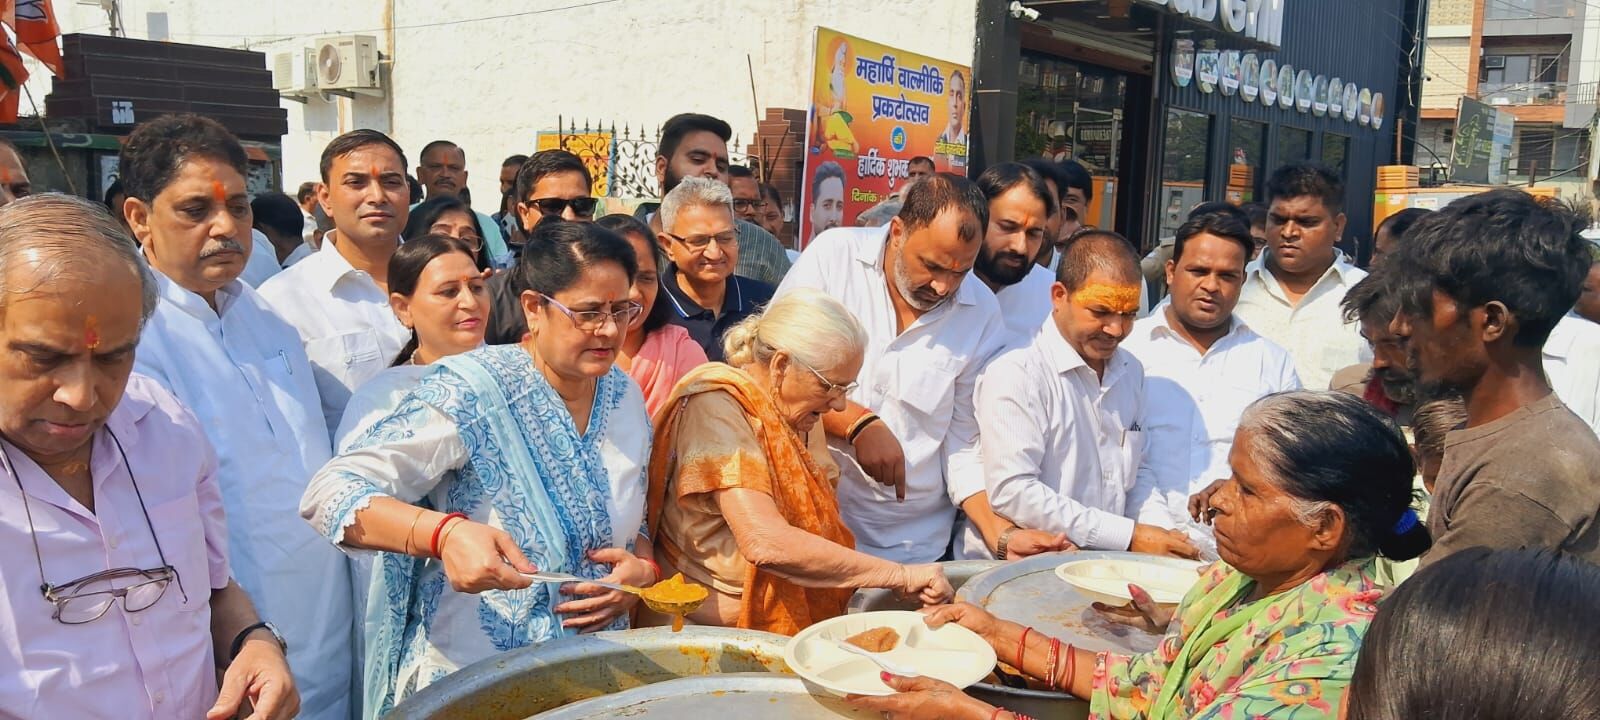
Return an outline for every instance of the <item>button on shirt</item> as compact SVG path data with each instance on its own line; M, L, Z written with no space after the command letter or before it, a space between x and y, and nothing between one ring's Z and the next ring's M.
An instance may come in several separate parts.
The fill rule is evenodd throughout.
M855 462L853 448L841 438L828 439L841 471L838 494L841 515L854 534L861 551L898 562L930 562L941 558L952 538L958 503L984 490L982 462L977 445L978 427L972 404L978 373L1009 338L992 293L979 281L968 276L949 300L923 315L900 333L883 266L888 227L852 228L826 230L809 245L778 289L778 297L797 288L816 288L839 300L853 313L868 335L858 386L848 399L875 411L901 444L906 458L906 500L896 503L893 488L877 484Z
M1130 546L1135 522L1123 515L1143 447L1143 434L1138 420L1144 400L1143 371L1138 359L1119 348L1107 362L1102 379L1069 344L1051 320L1046 320L1030 344L1001 355L985 370L977 386L977 415L981 431L985 482L993 509L1022 527L1066 534L1071 541L1085 549L1124 550Z
M40 718L112 718L133 720L201 717L217 698L209 601L212 589L226 587L230 576L223 505L217 481L216 457L197 420L156 382L135 373L105 427L92 438L91 469L95 508L93 513L72 498L18 448L0 440L26 491L47 582L59 584L112 568L153 569L165 562L175 567L180 582L171 582L155 605L139 613L124 613L120 601L94 622L69 626L52 619L54 606L42 598L40 572L29 536L29 523L16 483L7 477L0 480L0 603L0 719L17 720ZM109 434L115 433L132 467L132 478Z
M1600 433L1600 326L1569 311L1556 325L1543 347L1543 365L1551 385L1559 399L1593 429Z
M369 274L355 269L338 251L330 233L319 252L274 277L260 288L260 294L272 311L296 329L310 361L320 399L326 428L337 428L345 406L356 387L391 365L410 337L410 331L402 325L391 310L388 297Z
M1019 347L1029 343L1042 326L1045 320L1051 316L1052 307L1051 288L1054 283L1054 273L1033 263L1030 271L1020 282L1000 289L995 294L1005 324L1014 334L1013 347Z
M270 312L257 294L238 279L217 291L215 312L199 295L188 291L157 272L160 304L141 335L135 369L159 381L195 414L219 456L219 475L225 509L230 520L230 559L235 578L249 594L262 618L276 623L289 643L289 659L304 706L302 719L347 718L352 657L349 629L353 619L349 569L346 557L298 517L299 504L310 477L332 457L312 371L295 329Z
M1236 316L1228 333L1214 342L1204 355L1171 327L1168 304L1164 303L1136 324L1123 346L1143 363L1145 404L1142 421L1146 444L1135 487L1129 499L1129 512L1141 523L1184 530L1199 547L1214 554L1215 544L1209 528L1193 522L1187 511L1188 498L1214 481L1232 476L1228 456L1243 409L1262 396L1301 387L1288 351L1261 337Z
M668 323L684 327L695 342L699 344L711 362L721 362L724 358L722 338L727 329L760 310L773 296L774 288L764 283L735 275L728 276L722 306L718 313L702 307L681 290L679 275L676 265L668 264L660 275L661 294L653 311L661 313Z
M1336 250L1335 262L1296 305L1289 301L1276 277L1266 268L1265 255L1250 264L1235 314L1247 323L1257 333L1286 349L1294 360L1297 375L1306 387L1327 388L1334 373L1347 366L1371 360L1370 345L1361 337L1357 323L1345 323L1340 305L1346 292L1366 275Z

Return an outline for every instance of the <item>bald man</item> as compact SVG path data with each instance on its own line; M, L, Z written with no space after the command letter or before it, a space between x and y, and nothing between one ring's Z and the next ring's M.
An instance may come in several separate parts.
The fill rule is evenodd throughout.
M0 598L0 637L7 638L7 671L0 674L0 715L15 717L193 718L234 716L246 698L254 705L254 718L294 718L300 705L280 635L258 617L249 597L232 578L216 456L198 420L157 382L133 372L135 348L158 303L157 281L127 234L99 205L74 197L46 193L0 207L0 368L0 446L6 478L0 481ZM103 593L114 586L127 592L118 599ZM219 692L215 670L226 667Z
M994 511L1022 528L1065 534L1072 543L1084 549L1131 551L1193 558L1199 554L1182 532L1136 523L1124 514L1138 510L1127 506L1139 465L1144 436L1139 421L1143 411L1144 381L1142 364L1121 346L1140 310L1141 276L1137 253L1124 238L1107 230L1081 233L1064 248L1051 294L1052 313L1030 343L998 357L981 375L975 392L985 483Z

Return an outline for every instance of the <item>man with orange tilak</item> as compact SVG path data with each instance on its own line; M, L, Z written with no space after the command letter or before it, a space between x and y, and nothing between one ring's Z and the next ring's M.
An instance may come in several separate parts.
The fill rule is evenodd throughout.
M984 479L994 511L1022 528L1061 533L1081 548L1195 557L1198 553L1182 533L1136 522L1126 517L1128 492L1133 488L1143 446L1142 417L1144 397L1142 364L1119 345L1131 329L1140 305L1141 276L1137 254L1126 240L1110 231L1085 231L1065 247L1051 291L1052 314L1030 344L1001 355L984 372L976 388L977 419L981 430Z
M219 487L228 518L228 549L234 576L287 641L289 657L305 706L304 719L345 720L349 713L353 610L349 566L344 555L298 518L298 506L311 475L332 457L312 369L295 329L276 315L241 276L252 248L252 209L247 192L245 151L237 139L215 120L194 115L168 115L138 125L128 137L119 162L126 193L122 211L153 271L160 300L140 339L135 368L160 383L195 414L217 453Z

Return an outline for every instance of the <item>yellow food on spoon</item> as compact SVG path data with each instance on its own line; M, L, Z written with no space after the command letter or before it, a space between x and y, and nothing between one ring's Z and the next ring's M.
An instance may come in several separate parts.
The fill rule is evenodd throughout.
M673 632L682 631L685 616L695 610L709 597L709 590L703 586L685 581L681 572L677 573L670 578L640 591L640 596L651 610L673 616Z

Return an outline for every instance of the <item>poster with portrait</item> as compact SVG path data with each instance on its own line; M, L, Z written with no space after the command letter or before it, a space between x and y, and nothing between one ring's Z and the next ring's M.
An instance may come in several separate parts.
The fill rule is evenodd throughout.
M1179 39L1174 42L1171 64L1171 74L1174 84L1179 88L1187 87L1191 84L1195 71L1195 62L1196 58L1194 41L1189 39Z
M801 248L819 233L832 227L853 225L857 216L902 188L914 157L930 157L936 171L965 175L969 150L971 79L970 68L818 27L815 38L815 57L800 203L797 210Z

